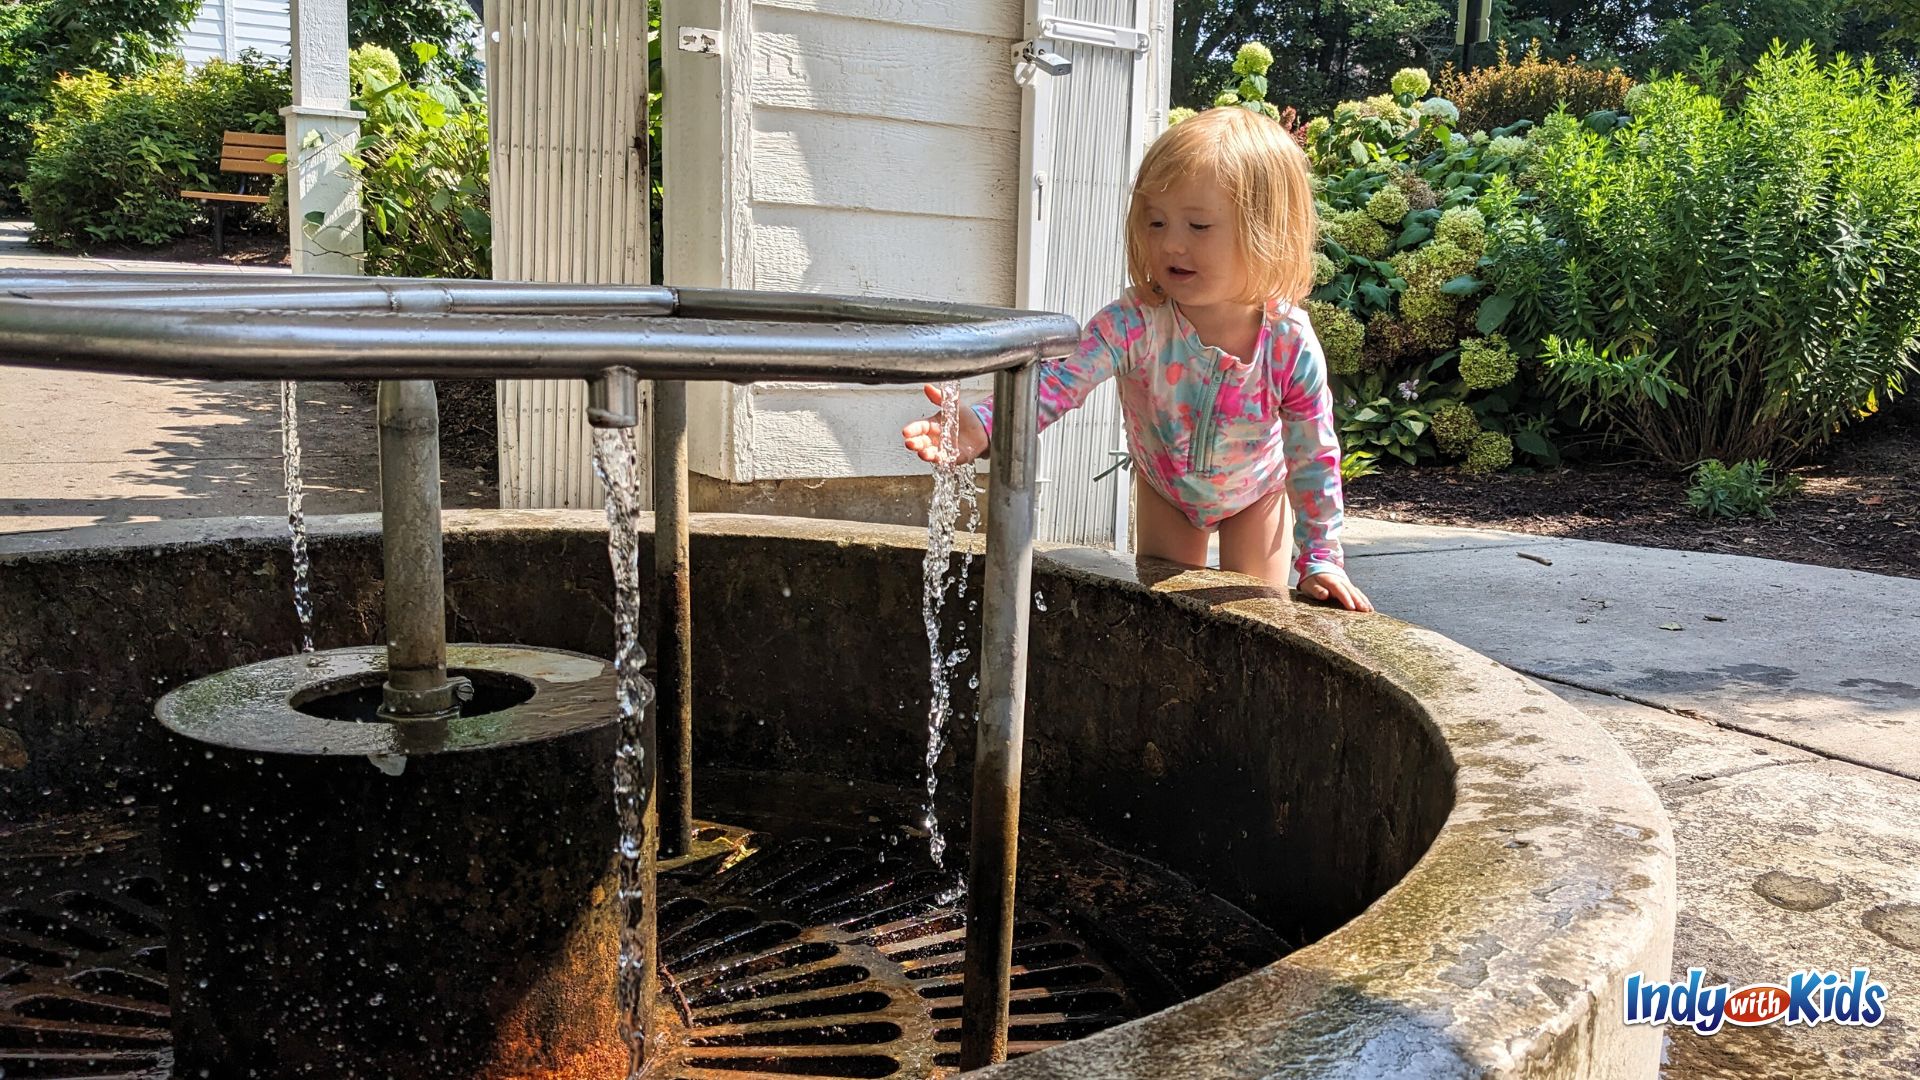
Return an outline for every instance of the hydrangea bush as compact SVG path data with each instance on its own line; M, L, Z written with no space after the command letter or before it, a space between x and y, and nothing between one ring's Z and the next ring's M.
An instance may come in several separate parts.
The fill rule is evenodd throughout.
M1314 168L1321 244L1314 261L1314 291L1306 306L1325 350L1348 455L1367 464L1386 456L1408 464L1439 460L1464 462L1476 470L1507 467L1516 448L1532 463L1556 462L1554 408L1505 341L1479 332L1488 223L1476 204L1493 180L1516 171L1530 154L1532 121L1470 134L1456 130L1462 113L1453 101L1433 95L1434 80L1425 69L1405 68L1392 75L1387 93L1347 102L1300 125L1264 99L1271 50L1249 41L1237 54L1231 83L1214 99L1214 107L1245 107L1280 120L1304 147ZM1168 121L1176 124L1193 113L1174 109Z

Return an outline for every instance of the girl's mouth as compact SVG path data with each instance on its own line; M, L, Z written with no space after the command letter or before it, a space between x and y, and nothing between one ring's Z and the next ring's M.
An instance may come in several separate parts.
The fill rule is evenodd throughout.
M1167 271L1169 280L1176 281L1183 281L1188 280L1198 272L1189 268L1177 266L1168 266Z

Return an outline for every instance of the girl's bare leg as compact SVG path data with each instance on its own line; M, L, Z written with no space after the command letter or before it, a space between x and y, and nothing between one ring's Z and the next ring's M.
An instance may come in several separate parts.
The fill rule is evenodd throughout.
M1287 586L1291 560L1291 522L1285 489L1281 487L1223 522L1220 527L1220 557L1221 569L1261 578L1281 587Z
M1171 505L1156 490L1135 475L1136 550L1139 555L1155 557L1194 567L1205 567L1207 558L1209 533L1195 527L1181 511Z

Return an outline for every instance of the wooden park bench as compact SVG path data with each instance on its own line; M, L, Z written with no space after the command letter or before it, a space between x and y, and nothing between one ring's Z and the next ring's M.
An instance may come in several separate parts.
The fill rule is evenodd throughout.
M286 140L283 134L264 134L227 130L223 135L219 172L241 175L240 191L236 193L183 190L180 197L208 202L213 228L213 250L216 257L224 252L224 214L230 204L266 204L270 199L265 193L248 193L246 189L249 177L283 175L286 171L285 164L267 161L270 156L286 153Z

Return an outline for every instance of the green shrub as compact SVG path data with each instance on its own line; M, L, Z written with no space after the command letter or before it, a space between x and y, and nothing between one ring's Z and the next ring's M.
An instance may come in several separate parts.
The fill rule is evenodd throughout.
M1465 73L1449 67L1442 72L1437 93L1460 108L1460 125L1467 130L1497 128L1525 119L1539 124L1563 105L1576 117L1600 111L1619 111L1634 80L1618 70L1601 70L1572 61L1542 58L1540 42L1534 41L1518 61L1511 60L1504 42L1499 46L1496 62Z
M96 70L113 77L132 74L163 61L200 4L196 0L7 0L0 2L0 208L16 209L17 186L25 179L34 138L34 126L45 120L51 109L52 88L59 75Z
M1449 457L1458 458L1466 456L1482 429L1471 408L1463 404L1453 403L1441 407L1433 413L1431 428L1435 444L1441 453Z
M353 54L359 59L356 103L368 114L360 143L350 159L362 180L365 217L365 273L383 276L485 278L491 275L491 232L487 114L484 102L457 84L389 81L399 73L386 50L363 46ZM431 46L415 46L416 53L431 53Z
M1343 448L1350 453L1361 451L1390 456L1410 466L1433 456L1428 433L1433 419L1420 399L1429 387L1415 380L1399 385L1391 385L1377 372L1346 380L1341 396L1336 401L1336 412Z
M190 73L178 59L121 80L96 71L56 81L48 117L35 128L35 142L22 190L39 240L61 247L76 248L99 243L163 244L185 234L202 209L178 194L184 188L210 189L215 184L222 134L225 130L277 131L281 123L276 111L290 100L285 65L250 58L238 64L213 61Z
M1484 431L1473 438L1463 467L1467 472L1484 474L1504 470L1512 464L1514 443L1511 437L1503 433Z
M1549 120L1528 157L1527 189L1497 181L1481 205L1494 222L1486 271L1497 292L1479 312L1482 331L1503 330L1524 356L1541 355L1559 400L1660 461L1679 467L1707 459L1792 461L1899 390L1915 370L1920 327L1920 117L1909 84L1843 59L1821 67L1808 50L1775 50L1760 60L1738 105L1731 108L1693 82L1676 76L1638 89L1632 122L1600 131L1563 113Z
M1792 477L1782 482L1773 477L1766 459L1738 462L1730 468L1718 460L1706 460L1695 469L1688 493L1688 505L1699 515L1710 518L1729 518L1756 515L1772 520L1775 516L1771 504L1774 498L1791 492L1797 485Z

